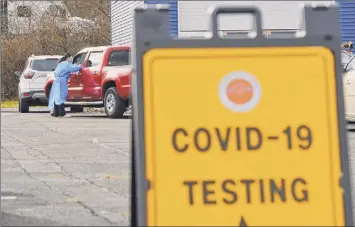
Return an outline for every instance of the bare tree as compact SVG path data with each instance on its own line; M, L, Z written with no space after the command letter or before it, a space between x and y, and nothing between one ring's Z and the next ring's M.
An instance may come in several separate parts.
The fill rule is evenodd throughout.
M75 16L95 21L96 23L100 25L100 32L102 36L101 36L107 43L108 44L110 43L109 32L109 7L110 1L108 0L78 0L74 1L70 0L66 0L64 1L72 15Z
M18 81L14 74L15 70L22 70L26 60L31 54L40 55L63 54L67 52L74 54L81 49L90 46L109 45L108 30L109 25L108 10L104 8L108 1L87 0L83 1L68 1L66 3L71 14L77 17L67 17L67 12L63 12L61 7L52 7L43 13L36 15L32 13L31 18L26 20L25 27L24 22L15 17L10 18L13 20L17 19L19 21L12 21L12 29L13 33L2 37L1 55L1 62L2 68L1 73L1 82L2 90L4 95L1 99L11 99L16 98L18 94L17 85ZM85 19L90 20L95 22L95 26L90 25L89 21L85 21Z

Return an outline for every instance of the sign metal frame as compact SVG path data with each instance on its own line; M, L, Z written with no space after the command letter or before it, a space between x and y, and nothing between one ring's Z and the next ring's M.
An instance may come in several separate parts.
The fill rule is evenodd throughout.
M342 177L340 183L344 191L343 197L344 203L344 220L346 226L353 226L351 188L349 162L348 154L343 93L342 74L340 55L340 31L338 23L338 8L336 5L320 6L304 6L304 12L303 31L305 32L302 37L294 38L272 38L263 36L262 32L260 11L254 7L244 7L240 8L235 6L214 8L211 12L211 36L207 39L182 39L174 38L169 36L169 22L168 5L157 5L145 5L134 10L134 18L132 56L133 73L132 78L132 107L133 111L132 124L132 177L131 226L147 226L147 218L146 214L147 204L146 192L150 186L145 174L146 165L145 160L144 112L143 93L144 86L143 75L143 58L145 53L152 49L175 48L217 48L240 47L301 47L312 46L325 47L333 52L335 63L335 70L336 80L338 133L341 156ZM255 15L256 35L254 38L229 39L219 37L217 16L221 14L232 14L230 13L243 14L247 13Z

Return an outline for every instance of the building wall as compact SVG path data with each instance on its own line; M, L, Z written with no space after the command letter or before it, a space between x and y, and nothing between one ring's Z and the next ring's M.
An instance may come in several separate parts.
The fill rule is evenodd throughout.
M135 7L140 6L144 4L169 4L170 6L169 16L171 28L170 31L170 35L174 36L178 36L178 21L177 0L145 0L141 1L111 1L110 9L111 19L111 28L110 26L111 34L111 45L130 45L132 40L133 24L133 11Z
M264 29L273 30L294 30L299 28L302 19L301 14L302 16L301 3L309 4L313 2L311 1L179 1L178 5L179 17L179 36L185 36L189 34L194 36L200 34L208 32L210 28L210 19L208 13L208 9L210 6L225 5L247 6L249 5L258 7L261 11L262 20ZM253 27L253 17L250 15L221 15L219 20L220 22L220 30L225 31L240 31L251 30ZM328 1L313 1L317 3L329 3L334 1L326 0Z
M169 4L169 14L170 32L170 36L178 36L178 29L179 23L178 16L179 18L178 5L178 0L145 0L143 1L147 4Z
M341 33L341 38L343 42L348 41L352 41L354 45L355 43L355 1L341 0L338 1L339 8L340 20L339 18Z
M111 45L129 45L131 44L133 28L133 10L135 7L143 5L145 1L111 1Z
M202 36L209 31L210 22L207 11L210 5L253 5L260 8L263 19L263 28L267 30L274 30L286 32L295 30L299 28L302 18L302 11L301 4L311 4L312 1L191 1L164 0L164 4L167 1L172 2L176 5L171 5L173 10L170 14L171 34L182 36ZM111 40L113 45L130 44L132 39L133 13L133 8L144 4L144 2L156 4L159 0L145 0L143 1L111 1ZM355 44L355 2L344 0L328 0L324 1L313 1L317 3L333 3L337 2L339 6L341 35L343 41L353 41ZM251 29L253 19L250 15L228 16L221 16L220 22L221 22L220 30L227 31L243 31Z

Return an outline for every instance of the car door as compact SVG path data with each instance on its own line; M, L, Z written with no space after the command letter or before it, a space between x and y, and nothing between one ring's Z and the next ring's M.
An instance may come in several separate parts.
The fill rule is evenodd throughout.
M68 99L82 99L83 95L82 90L84 89L80 80L81 72L78 73L72 73L68 81ZM87 53L78 53L73 59L73 63L76 64L83 64L84 61L87 55Z
M88 53L88 57L87 59L86 66L82 69L80 77L80 81L83 87L83 88L82 92L85 99L91 100L100 99L101 83L102 75L101 75L103 56L104 58L104 51L93 51Z
M355 58L353 57L346 66L344 75L343 80L344 99L345 111L346 118L349 120L355 120Z

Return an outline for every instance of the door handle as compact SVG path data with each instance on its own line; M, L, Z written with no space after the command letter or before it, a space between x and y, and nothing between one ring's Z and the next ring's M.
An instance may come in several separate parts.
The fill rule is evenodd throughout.
M348 81L346 81L347 86L349 84L351 83Z

